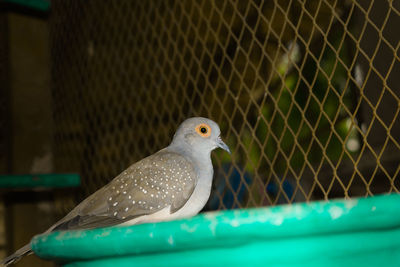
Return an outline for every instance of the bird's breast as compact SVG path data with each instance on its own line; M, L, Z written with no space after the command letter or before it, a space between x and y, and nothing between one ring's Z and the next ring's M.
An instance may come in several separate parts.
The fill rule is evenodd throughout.
M190 217L195 215L200 212L207 202L210 196L211 189L212 185L213 175L213 168L210 157L208 160L203 160L201 165L195 164L201 167L196 170L198 174L198 178L196 186L192 194L184 206L174 214L174 218L181 218Z

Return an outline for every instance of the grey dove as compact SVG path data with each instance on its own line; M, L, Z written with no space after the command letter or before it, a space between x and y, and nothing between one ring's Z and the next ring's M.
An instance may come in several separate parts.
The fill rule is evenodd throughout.
M216 122L209 119L200 117L194 117L186 120L179 126L169 146L135 163L116 177L109 183L85 199L63 218L48 229L45 233L61 230L88 229L120 225L131 225L143 223L166 221L194 216L204 207L210 195L213 176L213 168L210 155L212 150L218 147L230 152L229 148L220 137L220 129ZM30 244L27 244L12 255L3 260L3 264L7 265L16 261L22 257L31 253Z

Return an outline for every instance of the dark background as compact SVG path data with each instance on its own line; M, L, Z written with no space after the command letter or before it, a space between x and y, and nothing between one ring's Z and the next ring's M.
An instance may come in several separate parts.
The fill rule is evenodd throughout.
M232 157L220 151L213 152L215 175L214 189L206 210L264 206L322 199L361 197L399 191L400 124L399 119L400 76L399 47L400 4L394 1L216 1L77 1L53 0L50 10L14 5L1 5L0 26L0 174L79 172L83 185L79 190L20 194L5 199L7 242L3 239L4 249L12 250L28 242L32 235L45 229L87 195L102 186L134 162L168 145L177 126L185 119L192 116L206 116L220 123L223 137L232 150ZM43 262L31 257L20 264L43 266Z

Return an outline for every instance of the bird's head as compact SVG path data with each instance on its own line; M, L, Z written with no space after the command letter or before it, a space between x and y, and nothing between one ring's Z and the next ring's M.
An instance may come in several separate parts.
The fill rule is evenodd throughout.
M230 153L229 147L223 142L220 136L220 129L217 123L209 119L201 117L194 117L185 120L179 127L176 132L173 139L172 144L180 145L185 147L189 147L194 153L199 152L204 152L209 153L216 148L220 147Z

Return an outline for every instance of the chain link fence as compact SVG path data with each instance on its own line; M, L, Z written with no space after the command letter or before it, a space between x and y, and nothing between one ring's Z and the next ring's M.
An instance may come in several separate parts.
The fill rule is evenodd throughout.
M52 82L56 128L55 142L57 171L76 171L82 174L84 195L94 192L134 162L168 145L178 124L190 116L203 116L211 118L220 124L223 137L232 150L232 157L221 151L212 152L215 171L214 187L207 209L220 209L268 205L344 197L364 196L400 191L400 131L399 113L400 81L399 47L400 29L400 1L358 0L349 1L309 1L291 0L269 1L77 1L54 0L51 18Z

